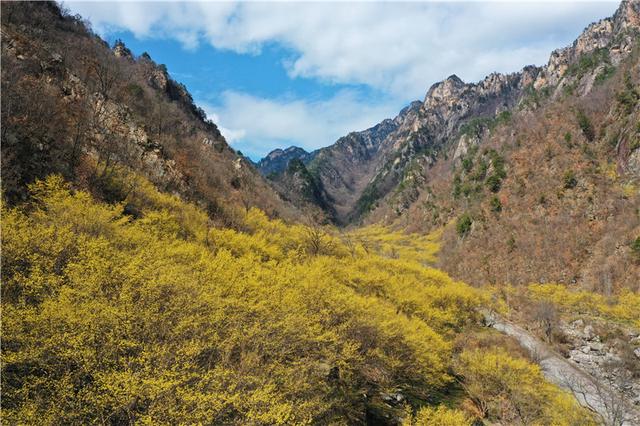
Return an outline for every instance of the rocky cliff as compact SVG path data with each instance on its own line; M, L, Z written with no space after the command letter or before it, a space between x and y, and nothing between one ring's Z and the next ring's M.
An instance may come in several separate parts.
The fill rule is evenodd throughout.
M129 190L123 176L131 172L142 174L160 188L201 204L214 216L226 221L233 221L234 210L257 206L273 215L291 218L299 217L299 212L279 197L248 161L240 157L229 147L217 128L194 103L186 87L171 78L164 65L155 63L147 53L137 57L120 41L111 48L88 28L79 16L70 16L54 2L2 3L2 143L3 193L11 203L24 198L28 184L51 173L60 173L80 187L91 189L95 194L112 202L122 201Z
M266 156L256 163L256 168L265 176L281 173L285 171L292 160L301 160L305 165L314 158L315 152L310 153L301 148L294 146L283 149L276 149L272 151Z

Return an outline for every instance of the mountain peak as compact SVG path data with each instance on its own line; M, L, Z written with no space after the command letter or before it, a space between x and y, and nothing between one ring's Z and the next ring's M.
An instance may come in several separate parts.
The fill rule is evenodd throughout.
M286 169L290 161L295 160L299 160L305 163L309 161L313 155L302 148L295 146L291 146L283 150L283 149L278 148L270 152L256 164L257 169L265 176L274 173L280 173Z

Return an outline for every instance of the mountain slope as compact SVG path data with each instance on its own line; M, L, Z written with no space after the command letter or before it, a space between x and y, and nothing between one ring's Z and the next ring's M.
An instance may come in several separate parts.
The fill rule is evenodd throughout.
M26 197L26 184L54 172L61 173L81 187L88 188L108 201L121 201L129 190L122 176L122 170L133 170L147 177L162 190L177 193L187 199L196 201L221 220L233 222L234 210L256 205L270 214L294 219L300 213L280 198L250 164L230 148L214 124L206 119L204 112L195 106L185 87L171 79L163 65L157 65L146 53L136 59L121 42L112 49L89 30L80 17L67 16L55 3L2 3L2 144L3 190L9 201Z
M281 149L277 149L272 151L266 156L256 163L256 168L265 176L267 176L280 173L286 170L291 160L300 160L305 164L312 160L315 155L315 152L310 153L301 148L294 146L292 146L283 150Z
M480 122L474 132L464 131L454 138L448 151L449 160L441 161L429 170L421 169L417 175L422 183L412 188L419 194L408 197L405 189L397 188L367 220L380 220L411 229L430 229L455 221L445 232L441 266L457 277L476 283L493 282L527 283L532 281L578 283L589 289L609 294L623 287L637 290L640 276L634 243L640 234L638 187L640 176L637 160L640 156L639 69L638 35L640 4L636 1L622 3L614 17L589 26L573 45L553 53L548 65L541 70L533 85L533 91L521 100L505 122ZM411 180L404 185L412 189Z
M393 120L387 120L367 131L353 133L321 151L306 165L327 193L338 224L383 223L412 231L427 231L453 223L445 234L441 265L454 275L476 283L550 281L581 282L591 288L612 290L615 286L635 286L638 270L632 247L639 233L637 216L640 145L638 138L638 34L640 26L640 2L623 1L614 16L588 26L571 46L554 51L545 67L529 67L510 75L492 74L477 84L465 83L454 75L430 88L423 102L414 102Z

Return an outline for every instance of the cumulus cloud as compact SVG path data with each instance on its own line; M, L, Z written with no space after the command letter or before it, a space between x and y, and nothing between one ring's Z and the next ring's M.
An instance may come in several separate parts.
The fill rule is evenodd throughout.
M220 130L233 146L242 150L244 154L256 159L273 149L285 147L293 143L309 151L329 144L353 130L367 128L372 124L396 113L396 106L390 106L385 103L367 103L354 91L344 90L329 99L314 101L303 99L271 99L256 97L246 93L231 91L224 92L220 104L216 105L199 102L212 120L218 123L224 123L225 128Z
M263 47L275 43L294 53L281 61L290 78L313 78L329 85L350 84L366 85L387 97L385 102L375 102L344 90L328 100L316 101L305 99L263 99L245 93L228 91L216 105L202 105L217 116L215 120L228 140L252 155L261 155L292 140L309 149L329 144L349 131L366 129L384 117L393 117L404 103L422 97L430 85L454 73L466 81L478 81L491 72L514 72L526 65L546 63L551 51L572 41L588 23L614 13L617 1L593 2L502 2L304 2L294 3L272 2L110 2L66 2L71 10L89 19L96 31L103 36L114 30L128 30L138 38L176 39L187 49L195 49L203 43L242 54L259 54Z
M267 43L279 43L295 52L295 59L283 63L291 77L313 77L335 83L365 84L398 96L414 97L423 92L432 83L454 72L466 80L478 80L492 71L511 72L531 63L545 63L552 49L573 39L585 25L594 20L611 14L616 6L616 2L537 2L460 2L438 3L428 2L394 3L390 2L302 3L265 2L113 3L70 2L68 7L89 18L98 32L105 33L117 28L131 31L138 37L166 37L175 39L191 50L204 41L217 48L255 54Z

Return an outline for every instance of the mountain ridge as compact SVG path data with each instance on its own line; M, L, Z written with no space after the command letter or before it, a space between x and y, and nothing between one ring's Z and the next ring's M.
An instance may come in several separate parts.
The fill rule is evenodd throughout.
M494 118L503 111L511 110L535 92L548 90L552 86L561 85L554 88L556 97L571 82L562 79L570 64L575 63L579 56L591 53L612 43L612 38L638 26L637 2L624 0L611 18L606 18L587 26L571 45L553 51L547 64L543 66L525 66L521 71L508 74L493 73L476 83L466 83L454 74L446 79L431 86L420 104L416 101L407 106L393 119L387 119L369 129L359 132L352 132L328 147L320 148L315 158L307 164L334 200L337 215L333 220L343 225L357 221L392 191L406 174L411 174L407 167L420 150L429 150L431 155L421 156L422 167L428 167L434 163L438 155L443 156L451 140L464 124L473 119ZM365 143L354 145L349 149L344 149L345 140L355 140L362 136L366 139L373 129L386 123L395 123L396 128L378 136L374 147ZM619 44L612 47L611 62L615 65L630 52L628 40L622 37ZM593 80L576 89L580 93L587 93L593 84ZM336 165L316 164L324 159Z

